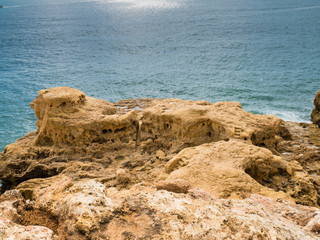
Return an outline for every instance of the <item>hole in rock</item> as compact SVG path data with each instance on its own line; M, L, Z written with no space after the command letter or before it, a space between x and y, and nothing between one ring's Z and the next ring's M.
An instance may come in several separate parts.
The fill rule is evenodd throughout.
M66 102L63 102L59 105L62 107L66 106Z
M122 127L124 128L116 129L115 129L114 133L117 133L121 131L125 131L126 129L126 127Z
M251 140L254 145L256 141L256 135L253 133L251 137Z
M246 173L260 184L264 186L272 189L276 191L280 191L281 190L285 192L287 191L286 187L290 185L291 179L289 175L285 169L277 168L279 169L269 169L262 163L260 164L254 164L247 168L245 170ZM272 174L269 173L272 172Z
M98 138L96 139L95 139L91 142L94 143L102 144L108 142L104 139L102 138Z
M55 234L57 234L57 230L59 226L59 224L57 218L48 212L42 211L37 209L34 209L30 210L25 210L21 211L22 220L17 223L25 226L34 225L43 226L48 228L52 230Z

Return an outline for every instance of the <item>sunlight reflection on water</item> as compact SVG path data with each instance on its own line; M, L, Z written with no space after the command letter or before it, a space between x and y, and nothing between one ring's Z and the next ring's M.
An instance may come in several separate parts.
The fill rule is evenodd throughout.
M177 8L181 6L183 1L176 0L172 1L164 0L109 0L105 1L101 0L100 2L118 3L123 7L134 9L147 9L145 8L154 9L164 9Z

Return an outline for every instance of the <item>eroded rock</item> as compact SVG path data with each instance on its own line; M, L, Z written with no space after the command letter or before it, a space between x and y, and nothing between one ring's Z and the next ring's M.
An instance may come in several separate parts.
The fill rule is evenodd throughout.
M315 108L313 110L311 114L311 120L314 124L318 125L319 128L320 126L320 90L315 96L314 100L314 104Z
M164 100L154 100L150 106L142 112L141 139L144 143L142 147L145 151L151 151L154 145L166 149L171 148L176 152L181 150L186 147L198 145L205 143L234 138L244 140L260 146L267 146L271 148L275 148L277 144L277 140L276 136L279 131L282 120L274 116L259 115L255 115L242 110L241 104L236 102L220 102L212 104L204 101L185 101L177 99L166 99Z
M100 178L110 182L109 186L116 185L113 181L112 169L116 169L124 167L133 170L132 175L137 176L131 184L148 179L155 165L159 166L169 159L176 153L187 147L227 139L240 139L256 145L268 147L274 151L278 141L277 134L282 120L274 116L255 115L242 110L240 103L230 102L221 102L213 104L202 101L185 101L177 99L159 100L150 99L138 100L124 100L114 104L87 96L81 91L66 87L59 87L40 91L38 96L31 104L38 119L36 123L38 130L29 134L6 147L4 152L0 157L0 176L3 182L3 191L11 188L28 179L49 177L61 174L67 175L73 179L84 178ZM135 173L144 171L145 175Z
M19 185L18 188L24 195L26 191L31 195L34 202L34 208L51 214L56 217L59 223L59 227L57 230L58 235L64 239L83 239L92 231L98 228L101 222L107 221L111 210L117 207L105 194L106 189L104 185L93 180L84 180L73 183L71 179L62 175L57 176L45 179L35 179L27 181ZM32 193L28 192L32 189Z
M0 178L3 184L2 191L14 188L0 197L1 216L23 225L41 225L51 229L60 239L76 240L95 239L269 239L318 239L320 230L318 208L296 205L292 202L318 207L320 189L319 128L312 124L291 124L273 116L254 115L243 110L238 102L220 102L212 104L204 101L185 101L177 99L162 99L123 100L115 104L89 97L79 90L68 88L54 88L38 92L40 96L31 103L38 119L37 124L38 130L29 134L6 147L4 152L0 154Z
M54 182L52 177L50 185L46 184L35 189L34 200L34 205L43 207L57 216L61 225L60 231L67 231L67 235L59 234L61 239L122 239L126 238L137 239L220 239L224 238L229 239L260 239L320 239L317 234L317 228L319 221L319 212L317 208L296 205L288 202L276 201L269 198L254 194L243 200L228 200L215 198L201 189L189 190L189 194L180 194L156 189L142 184L136 185L129 189L118 191L114 188L104 189L101 184L93 181L83 181L65 189L59 187L61 179Z
M184 149L167 163L165 167L169 175L166 181L171 181L175 179L183 179L189 182L192 188L198 187L206 191L219 198L247 198L252 193L258 193L267 196L278 198L289 199L293 197L297 202L312 206L317 205L317 192L310 179L298 163L288 163L280 157L273 155L271 151L267 149L258 147L238 140L231 140L229 141L221 141Z
M59 240L59 238L52 233L54 232L45 227L39 226L24 226L16 224L11 221L7 219L3 218L0 217L0 238L4 240L19 239L23 239L44 240Z

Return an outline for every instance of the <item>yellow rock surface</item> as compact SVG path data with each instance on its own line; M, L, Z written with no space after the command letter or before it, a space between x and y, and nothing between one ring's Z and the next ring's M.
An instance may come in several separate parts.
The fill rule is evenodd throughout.
M280 157L273 155L270 150L252 145L238 140L232 140L228 141L221 141L184 149L169 161L165 166L166 172L170 174L166 180L183 179L189 182L192 188L200 188L219 198L247 198L250 194L255 193L276 198L290 199L295 191L301 191L300 197L307 205L317 205L317 193L312 183L306 174L300 169L298 164L288 163ZM300 186L305 186L302 192ZM309 195L304 195L304 190Z

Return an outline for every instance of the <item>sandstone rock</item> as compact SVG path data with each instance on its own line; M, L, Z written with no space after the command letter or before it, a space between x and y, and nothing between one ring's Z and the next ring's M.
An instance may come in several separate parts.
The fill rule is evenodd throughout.
M42 145L64 144L77 145L96 143L110 142L118 140L122 137L131 137L136 134L136 127L134 123L136 116L132 111L127 115L121 116L117 114L114 105L106 101L88 97L82 92L78 90L70 88L53 88L46 90L39 91L39 96L30 105L34 110L38 119L36 124L38 128L38 135L36 139L36 143ZM117 135L117 140L113 138Z
M299 164L295 163L288 163L281 158L274 155L267 149L258 147L236 140L220 141L215 143L205 144L196 147L184 149L167 163L165 167L169 175L166 181L171 181L175 179L183 179L189 182L193 188L197 187L202 189L219 198L247 198L252 193L258 193L269 197L288 199L294 197L297 202L309 205L317 205L317 192L307 175L299 168Z
M0 196L0 218L4 218L8 220L10 220L14 222L20 222L22 219L20 212L24 207L24 201L19 191L17 190L9 190Z
M164 159L165 158L165 154L162 150L158 150L156 153L156 157L159 159Z
M311 120L312 122L320 127L320 90L316 95L314 99L314 104L315 108L313 110L311 114Z
M177 99L168 99L162 100L154 100L150 106L142 112L141 141L153 140L149 145L144 146L146 151L150 151L153 145L160 146L165 149L170 148L178 151L186 147L216 141L233 138L242 139L256 145L267 146L271 148L275 148L277 143L276 134L278 133L282 120L274 116L256 115L242 110L241 104L236 102L220 102L213 104L203 101L185 101Z
M320 202L320 161L318 148L320 141L319 128L312 124L292 125L274 116L255 115L244 111L239 103L229 102L210 103L202 101L185 101L177 99L159 99L123 100L114 104L89 97L79 90L68 88L54 88L38 92L40 96L31 103L38 119L37 124L38 130L29 134L6 147L4 152L0 154L0 178L3 184L2 191L16 187L19 191L8 191L0 197L1 216L24 225L40 225L48 227L63 240L108 239L296 239L317 239L320 227L318 209L289 203L294 201L306 205L318 206Z
M129 184L147 180L159 180L161 164L174 154L187 147L212 142L229 138L243 139L249 143L268 147L275 151L278 139L276 135L279 131L282 120L274 116L255 115L244 111L239 103L229 102L221 102L213 104L202 101L184 101L176 99L160 100L147 99L137 100L125 100L115 104L89 97L79 90L65 87L41 90L38 97L30 104L36 113L38 130L29 134L6 147L4 153L0 155L0 178L3 182L3 191L11 188L26 180L34 178L45 178L61 174L67 175L73 179L90 178L100 179L104 182L109 182L109 187L114 186L118 183L113 180L116 169L125 167L131 170L130 174L137 178ZM159 160L156 165L155 160Z
M57 218L60 224L58 231L59 236L63 236L70 233L76 239L82 239L84 235L88 235L90 232L98 227L100 222L106 221L110 213L110 209L117 207L105 194L105 187L104 185L93 180L85 180L72 183L70 178L63 176L56 176L46 179L36 179L27 181L19 185L18 187L22 192L26 191L29 187L33 189L32 198L35 202L35 207L51 214ZM70 235L67 239L71 238Z
M165 191L158 191L154 193L149 193L141 192L137 194L132 192L123 200L122 214L120 218L115 217L111 218L109 224L103 230L93 236L98 236L102 239L121 239L127 237L135 239L229 239L319 239L317 233L307 230L305 226L312 221L314 214L318 211L317 208L302 208L298 206L287 203L275 202L269 198L264 197L257 195L253 195L250 199L244 200L228 200L218 199L207 201L200 199L195 199L188 195L177 194Z
M124 169L118 169L116 172L116 180L120 183L125 184L131 181L129 180L131 179L129 173Z
M210 194L209 193L202 190L202 189L197 188L193 188L188 190L188 194L193 197L199 199L203 199L208 201L210 200L214 200L217 198L215 198Z
M302 178L305 172L308 176L308 177L312 182L317 192L320 192L320 128L314 124L300 123L288 122L284 122L285 126L290 132L291 136L291 140L284 140L280 141L278 146L278 150L282 157L284 159L292 164L295 164L295 168L298 168ZM302 191L295 191L294 195L298 196L300 194L301 196L308 195L308 191L304 192L301 188ZM318 194L317 199L318 206L320 203L320 199ZM296 189L304 187L304 184L300 186L295 186ZM300 204L305 204L305 202L301 200ZM301 166L299 168L297 164Z
M7 219L3 218L0 217L0 238L3 240L19 239L46 240L58 240L59 238L53 234L53 232L49 229L45 227L39 226L23 226L16 224L11 221Z
M34 197L35 205L53 212L60 220L61 227L59 231L60 239L122 239L126 238L137 239L162 239L166 240L173 239L260 239L320 239L317 232L318 217L319 213L318 208L306 207L280 201L276 201L260 195L252 195L246 200L233 200L217 199L200 189L189 190L189 194L181 194L160 190L156 191L148 186L141 185L125 190L119 191L114 188L106 189L100 184L91 180L79 182L67 189L59 188L59 178L55 184L51 178L52 185L45 184L35 189ZM108 191L108 198L104 193Z
M314 104L316 109L320 109L320 92L319 90L315 96L314 100Z
M188 191L191 187L190 183L185 180L181 179L173 179L175 180L162 181L156 184L156 186L158 190L165 190L177 193L188 193Z

